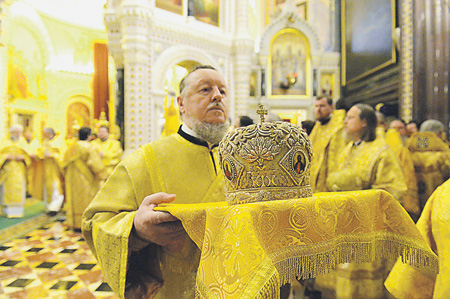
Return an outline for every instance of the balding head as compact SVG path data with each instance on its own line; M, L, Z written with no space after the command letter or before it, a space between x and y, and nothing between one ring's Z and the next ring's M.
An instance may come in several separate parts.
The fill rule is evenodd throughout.
M437 134L444 131L445 127L443 123L437 120L432 119L424 121L420 127L420 132L433 132Z

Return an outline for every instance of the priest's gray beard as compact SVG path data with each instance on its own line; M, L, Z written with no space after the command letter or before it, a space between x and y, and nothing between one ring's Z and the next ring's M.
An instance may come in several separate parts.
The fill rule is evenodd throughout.
M196 119L192 118L191 120L192 126L192 130L202 139L207 142L211 144L218 144L222 139L228 131L229 127L228 121L222 124L217 124L205 123L201 122Z

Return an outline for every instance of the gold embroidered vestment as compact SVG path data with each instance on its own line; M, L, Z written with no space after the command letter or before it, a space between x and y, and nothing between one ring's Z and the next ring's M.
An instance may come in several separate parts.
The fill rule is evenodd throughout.
M211 149L189 142L178 134L174 134L168 137L157 140L142 147L121 161L83 215L83 232L90 247L98 260L104 276L114 291L123 298L126 290L139 287L140 282L127 276L127 266L130 273L138 273L142 277L157 277L161 267L164 284L155 298L165 299L192 298L194 294L195 276L200 254L198 249L189 239L181 253L174 254L164 251L158 246L150 246L130 237L134 216L143 199L147 196L159 192L176 194L176 203L198 203L224 200L223 177L219 170L217 148ZM147 279L148 288L159 288L160 281ZM140 256L142 262L135 267L129 263L133 256ZM160 264L158 254L162 255ZM214 158L214 165L211 157L211 153Z
M430 298L441 299L450 298L450 232L449 228L450 222L450 180L447 180L444 184L437 189L428 200L422 213L417 223L417 227L434 252L438 255L439 261L439 274L405 265L399 262L396 263L385 283L386 287L396 298L409 299Z
M345 116L345 110L335 110L329 122L324 125L317 121L309 137L313 147L313 157L311 163L311 185L313 192L323 192L328 191L326 184L326 179L330 172L337 171L338 165L337 161L339 154L348 142L346 139L343 128L343 120Z

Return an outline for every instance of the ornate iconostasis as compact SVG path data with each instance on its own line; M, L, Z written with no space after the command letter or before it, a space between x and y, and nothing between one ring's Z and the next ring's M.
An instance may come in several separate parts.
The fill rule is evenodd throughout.
M121 127L126 149L132 150L147 142L169 134L164 129L179 125L176 100L178 83L186 72L196 64L211 64L225 76L229 87L231 119L246 114L256 119L254 114L259 104L264 104L271 116L295 123L312 118L312 102L317 93L328 93L335 99L339 99L340 59L338 42L336 0L275 0L223 1L215 0L127 1L86 0L68 1L74 5L63 13L41 9L39 3L51 3L52 10L62 2L56 0L16 0L2 2L3 11L0 55L4 63L5 73L0 80L7 83L0 91L3 95L0 116L1 128L0 135L4 136L12 123L21 123L32 131L36 138L40 138L43 126L52 126L58 131L61 141L70 136L72 126L93 125L102 111L113 125L117 117ZM85 24L70 14L71 10L75 13L75 3L79 6L98 5L97 27ZM107 67L108 91L98 101L98 74ZM96 44L108 45L107 62L99 69L97 62ZM92 11L85 8L82 12Z

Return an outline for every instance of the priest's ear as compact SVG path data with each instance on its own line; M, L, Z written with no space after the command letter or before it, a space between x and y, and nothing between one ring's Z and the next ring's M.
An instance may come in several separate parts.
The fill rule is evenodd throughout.
M180 116L184 114L185 112L184 99L182 95L180 94L177 98L177 103L179 108Z

